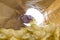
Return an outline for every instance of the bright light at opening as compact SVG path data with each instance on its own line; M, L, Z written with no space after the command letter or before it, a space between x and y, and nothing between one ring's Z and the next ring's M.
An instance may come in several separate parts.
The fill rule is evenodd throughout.
M42 13L38 10L33 8L29 8L25 14L26 15L30 15L35 18L37 26L38 25L39 25L43 23L44 21L44 17ZM28 24L24 23L25 25L30 26L29 22Z

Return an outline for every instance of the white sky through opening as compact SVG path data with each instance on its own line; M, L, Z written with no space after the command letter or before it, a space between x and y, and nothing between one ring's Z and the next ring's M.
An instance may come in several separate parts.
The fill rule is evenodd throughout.
M44 17L42 13L38 10L34 8L30 8L26 11L25 15L32 15L30 16L34 17L35 21L36 19L36 24L39 25L43 23L44 21ZM28 23L23 23L27 26L30 26L30 23L26 24Z

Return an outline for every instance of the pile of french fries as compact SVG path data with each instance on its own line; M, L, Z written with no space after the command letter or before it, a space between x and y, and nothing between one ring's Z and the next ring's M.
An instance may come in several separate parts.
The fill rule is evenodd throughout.
M30 27L22 28L19 30L8 29L0 28L0 40L60 40L60 27L57 25L51 23L51 24L40 26L35 25L37 24L31 24L31 26Z

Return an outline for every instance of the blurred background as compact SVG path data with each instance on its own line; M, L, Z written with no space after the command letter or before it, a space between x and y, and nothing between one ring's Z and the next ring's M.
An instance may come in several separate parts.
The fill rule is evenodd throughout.
M51 13L48 15L48 19L44 22L47 24L50 22L58 24L60 24L60 0L0 0L0 27L7 28L17 28L17 29L24 26L21 21L20 19L20 15L23 15L26 11L27 9L31 7L35 7L41 10L45 9L44 10L43 12L45 12L49 13L47 12ZM37 14L38 14L38 13L37 12Z

